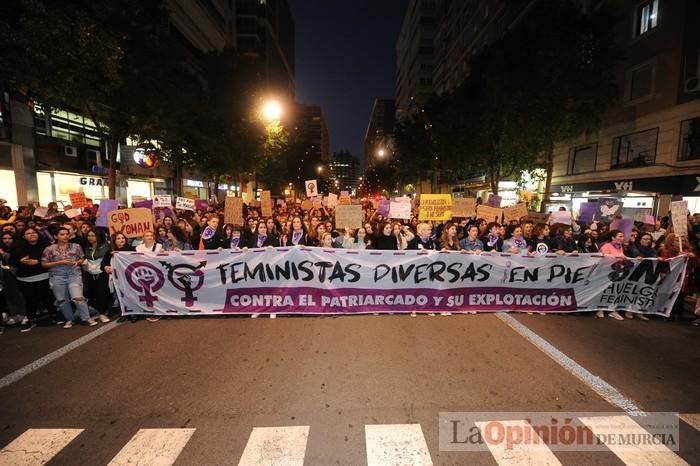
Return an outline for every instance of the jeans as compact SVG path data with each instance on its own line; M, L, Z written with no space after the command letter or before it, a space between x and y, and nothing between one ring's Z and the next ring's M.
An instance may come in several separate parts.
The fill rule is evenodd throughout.
M52 270L49 281L50 286L56 299L57 306L62 312L66 321L74 321L74 316L71 301L75 304L77 313L81 320L88 321L90 318L87 302L83 294L82 272L79 268L74 270Z

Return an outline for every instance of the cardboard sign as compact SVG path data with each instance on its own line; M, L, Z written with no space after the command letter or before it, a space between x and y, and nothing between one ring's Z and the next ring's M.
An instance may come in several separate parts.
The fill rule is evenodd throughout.
M243 200L239 197L231 196L227 196L225 200L224 217L224 224L230 224L239 226L244 225L243 212Z
M462 198L453 199L453 204L452 211L453 217L466 218L470 218L475 216L476 208L476 199Z
M313 199L312 203L313 209L320 209L323 207L322 203L322 199L318 197L317 197Z
M486 204L488 206L496 208L500 208L501 207L502 197L497 195L491 194L490 194Z
M71 205L73 209L86 208L90 208L92 205L87 199L84 192L76 192L74 193L69 193Z
M109 199L105 199L100 201L96 222L96 226L101 227L108 227L108 215L111 211L119 209L119 201Z
M180 210L184 210L193 211L195 210L195 201L196 200L183 197L177 197L176 202L176 209Z
M163 207L171 207L172 205L172 197L169 195L155 195L153 199L153 206L154 208Z
M419 220L423 221L427 220L444 221L452 219L452 200L451 195L447 194L420 194Z
M393 219L410 219L412 210L410 200L406 198L406 201L391 201L390 206L389 217Z
M688 204L687 200L683 200L679 201L671 201L671 214L674 232L678 235L687 237L688 233L687 225Z
M501 208L496 208L486 205L479 205L476 210L477 214L477 218L482 218L488 222L500 222L503 213Z
M583 222L588 223L592 222L595 216L599 209L599 204L596 202L585 202L580 204L579 209L579 221Z
M348 196L340 196L338 200L338 205L351 205L352 203L352 201L350 197Z
M81 215L81 209L77 209L73 208L75 209L70 209L65 211L64 213L67 217L72 219Z
M362 207L361 205L337 205L335 212L335 224L337 229L351 228L356 229L362 227L363 221L364 219Z
M340 197L350 197L350 195L349 191L344 190L340 192Z
M271 191L267 190L268 191L262 191L261 196L261 210L262 216L267 217L272 217L272 202Z
M655 225L656 221L655 217L652 215L645 215L644 218L643 223L647 225Z
M147 199L143 196L137 195L131 195L132 203L134 203L146 200Z
M305 184L306 188L306 193L308 197L311 197L318 196L318 187L317 180L306 180Z
M110 235L120 232L124 234L127 238L133 238L142 237L146 231L154 232L151 209L141 208L132 208L130 209L115 210L108 213L108 224Z
M40 218L45 218L48 214L48 208L46 207L40 207L36 208L33 215Z
M528 213L528 218L533 221L534 225L541 224L546 224L548 220L549 214L547 213L542 213L530 211Z
M330 208L335 208L338 203L338 197L337 195L333 193L329 193L327 197L327 206Z
M302 210L307 211L312 209L313 208L313 204L311 200L309 199L305 199L305 200L301 202L301 206Z
M515 221L520 222L523 217L527 217L528 213L527 207L525 203L520 203L515 205L503 208L504 220L505 223L510 223L511 221Z
M568 211L556 211L552 212L552 216L550 221L550 225L559 224L571 225L572 223L571 213Z

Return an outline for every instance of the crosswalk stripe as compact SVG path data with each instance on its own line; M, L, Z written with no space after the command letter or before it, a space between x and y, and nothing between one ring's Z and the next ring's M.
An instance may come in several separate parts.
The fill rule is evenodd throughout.
M694 413L681 413L679 416L680 418L695 429L699 431L700 431L700 414Z
M194 427L181 429L140 429L110 462L108 466L136 466L140 465L157 466L169 466L173 464L195 431Z
M32 466L45 464L49 461L69 443L77 437L84 429L29 429L1 450L0 451L0 465L7 466Z
M622 461L628 465L637 465L642 464L651 466L656 465L673 466L677 465L688 466L687 462L664 445L622 445L605 443L606 448L610 450ZM582 423L589 427L596 436L616 435L622 433L642 436L649 433L631 418L625 415L615 415L613 416L585 417L579 418Z
M286 426L284 427L275 427L253 428L239 463L239 466L260 466L264 465L273 466L303 466L310 426Z
M559 466L560 462L547 445L543 443L541 438L530 428L530 424L524 420L509 420L507 421L497 421L499 425L506 429L511 429L515 432L527 432L531 433L531 439L527 442L513 443L512 448L507 448L508 446L505 441L499 442L485 442L495 460L499 466L517 466L526 465ZM484 432L487 425L492 421L475 423L485 438L487 437Z
M367 460L368 466L432 466L432 461L420 424L393 424L389 425L365 425L365 431Z

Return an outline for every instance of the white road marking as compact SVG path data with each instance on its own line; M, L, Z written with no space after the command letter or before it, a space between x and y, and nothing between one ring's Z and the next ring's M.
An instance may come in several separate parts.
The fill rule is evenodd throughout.
M576 377L611 404L623 410L627 413L633 416L646 416L645 412L631 400L623 395L620 391L601 378L593 374L558 349L550 343L511 316L505 313L498 313L496 316L569 372Z
M8 386L16 382L46 365L58 359L73 350L83 345L116 327L120 323L113 321L66 345L45 356L15 371L0 379L0 389Z
M495 460L499 466L520 466L527 465L550 466L560 466L560 462L547 445L545 445L537 434L529 428L529 424L524 420L513 420L509 421L498 421L498 423L507 429L520 427L520 431L528 431L532 433L532 440L526 443L513 443L512 448L508 448L505 441L496 443L486 441L486 444ZM477 422L475 423L484 436L484 429L491 421L486 422Z
M700 414L694 413L681 413L679 416L682 420L700 432Z
M621 445L617 442L603 443L622 461L628 465L644 465L653 466L657 465L670 466L688 466L687 462L664 445L646 445L642 444L630 445ZM621 433L639 436L647 435L649 433L627 415L618 415L616 416L586 417L579 418L581 422L589 427L595 436L617 435Z
M391 425L365 425L367 461L368 466L432 466L432 461L420 424L395 424Z
M287 426L285 427L255 427L252 431L240 460L238 466L303 466L310 426Z
M175 462L195 431L194 427L181 429L140 429L111 461L108 466L170 466Z
M7 466L32 466L45 464L81 433L84 429L29 429L20 436L1 450L0 451L0 465Z

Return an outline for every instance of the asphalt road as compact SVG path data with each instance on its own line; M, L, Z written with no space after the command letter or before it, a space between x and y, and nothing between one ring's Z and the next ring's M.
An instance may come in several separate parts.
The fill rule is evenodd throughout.
M526 464L522 458L509 461L491 452L441 452L438 441L439 412L611 412L624 417L625 413L509 326L497 315L410 316L406 315L284 318L225 318L166 320L120 324L0 390L0 465L28 452L23 440L38 432L29 429L78 429L49 432L70 437L56 443L50 465L90 465L123 464L131 446L142 456L140 464L154 464L147 450L156 450L180 465L258 464L354 465L377 464ZM658 320L621 322L584 316L515 315L516 319L584 368L603 379L645 412L676 411L684 414L680 432L680 453L662 457L656 464L700 464L700 435L697 415L700 411L700 332L697 328ZM83 327L70 329L38 328L24 335L10 328L0 338L0 379L44 356L96 330ZM427 451L409 452L422 442L395 441L382 461L375 449L376 432L371 425L418 425ZM532 464L634 464L611 451L555 452L540 457ZM264 427L301 426L272 432ZM392 427L389 434L400 435L404 427ZM295 438L282 448L281 438ZM286 461L275 460L276 456L288 455Z

